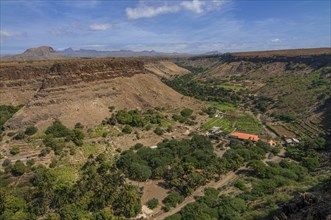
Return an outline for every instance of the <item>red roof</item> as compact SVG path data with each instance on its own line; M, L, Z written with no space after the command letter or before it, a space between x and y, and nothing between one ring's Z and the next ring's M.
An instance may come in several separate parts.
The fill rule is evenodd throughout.
M256 135L244 133L238 132L234 132L230 134L230 137L239 138L237 139L247 140L258 141L260 138Z

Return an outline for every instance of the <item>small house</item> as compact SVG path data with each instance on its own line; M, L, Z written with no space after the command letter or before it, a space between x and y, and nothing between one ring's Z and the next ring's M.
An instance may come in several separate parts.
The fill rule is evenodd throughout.
M269 140L268 142L270 146L276 146L278 144L273 140Z
M287 138L286 137L285 142L287 146L291 146L299 144L300 142L298 139L294 138Z

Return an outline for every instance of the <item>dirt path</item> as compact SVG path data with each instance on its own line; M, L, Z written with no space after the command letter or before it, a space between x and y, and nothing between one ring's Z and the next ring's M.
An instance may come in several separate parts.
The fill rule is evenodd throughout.
M177 213L188 204L196 201L194 197L199 196L203 196L204 194L204 189L208 187L218 188L228 184L237 178L237 174L241 169L245 169L242 167L235 172L231 171L227 173L227 175L223 177L223 178L216 182L213 181L205 185L200 187L192 193L192 195L188 197L180 204L174 208L167 212L161 212L155 215L153 219L157 220L161 220Z

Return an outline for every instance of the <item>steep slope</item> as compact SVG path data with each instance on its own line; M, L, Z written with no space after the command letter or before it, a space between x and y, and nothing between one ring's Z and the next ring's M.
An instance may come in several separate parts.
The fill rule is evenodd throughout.
M145 65L145 69L150 73L162 78L170 78L174 76L187 74L191 71L188 71L187 69L180 67L174 63L166 60L163 60L159 61L147 62Z
M23 53L18 55L0 57L0 61L25 61L44 60L51 60L64 59L64 57L63 57L56 52L52 47L45 46L41 46L41 47L32 48L28 49Z
M96 59L90 60L50 62L43 62L37 65L18 64L20 65L8 64L2 65L0 76L1 82L0 86L1 98L1 104L25 104L25 106L10 119L4 126L8 129L20 129L30 125L36 124L39 128L43 128L50 124L54 118L58 118L65 124L72 127L76 122L81 122L88 126L100 123L105 117L109 116L108 106L114 106L117 108L135 108L142 109L159 106L172 107L174 108L193 104L189 100L165 85L158 79L154 76L145 73L143 62L136 59Z

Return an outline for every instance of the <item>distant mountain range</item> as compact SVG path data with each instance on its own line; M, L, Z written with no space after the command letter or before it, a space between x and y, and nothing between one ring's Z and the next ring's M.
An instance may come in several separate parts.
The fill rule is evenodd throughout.
M149 51L136 51L128 50L106 51L99 51L95 50L83 49L76 50L69 48L63 50L55 51L52 47L46 46L39 47L27 49L24 53L16 55L8 56L1 56L0 61L17 61L40 60L50 60L65 59L69 57L72 58L91 58L114 57L143 57L166 56L186 56L192 54L179 53L173 52L175 53L170 53L158 52L153 50ZM220 51L211 51L203 54L206 54L204 55L220 54Z
M100 57L131 57L152 56L171 56L186 55L188 54L174 53L169 53L157 52L153 50L149 51L138 51L138 52L130 50L126 50L108 51L101 51L84 49L74 50L72 48L68 48L62 51L57 51L58 54L63 56L70 57L89 57L93 58Z

